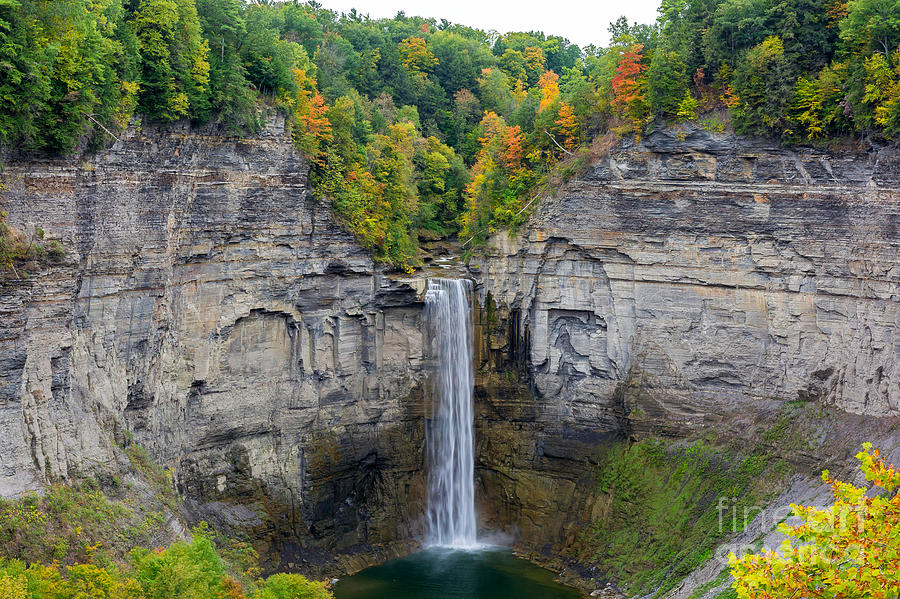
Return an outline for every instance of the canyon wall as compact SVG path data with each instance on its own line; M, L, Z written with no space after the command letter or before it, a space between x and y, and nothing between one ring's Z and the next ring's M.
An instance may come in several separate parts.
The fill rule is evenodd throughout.
M62 261L27 279L8 278L0 289L0 495L10 497L104 468L115 469L123 457L119 447L136 441L173 474L190 517L251 533L276 568L362 547L411 538L423 497L421 385L422 361L421 302L415 288L384 275L367 253L333 219L329 206L315 200L308 191L306 163L293 147L283 120L273 120L262 134L245 140L186 128L131 128L111 148L84 160L9 159L4 166L5 204L11 225L32 233L39 227L62 242L67 253Z
M186 516L251 536L271 569L322 571L337 555L347 570L363 565L373 551L400 552L421 533L424 473L422 280L386 275L309 193L304 160L295 151L283 121L274 119L259 136L237 140L205 129L132 127L109 149L82 160L8 157L3 168L4 202L11 224L32 234L40 227L65 247L65 257L30 277L8 277L0 288L0 497L15 497L58 481L124 466L123 447L136 442L173 473ZM565 556L585 564L583 534L609 507L594 478L611 444L644 438L707 439L765 446L811 475L823 465L846 466L864 434L889 452L898 450L900 326L900 152L794 150L690 129L655 132L639 144L623 142L538 205L528 223L513 234L498 234L470 266L476 285L476 471L482 530L508 533L517 547L546 556ZM786 416L805 422L802 443L769 434ZM808 406L796 419L784 406Z
M511 532L521 547L550 555L572 553L579 537L605 509L593 477L605 441L649 437L726 439L750 447L762 444L796 462L798 468L814 476L824 464L846 464L863 440L879 440L888 453L900 447L897 429L900 404L900 157L895 149L856 151L792 150L695 129L657 130L639 143L623 142L538 205L528 223L514 233L498 233L473 264L480 285L478 414L498 424L481 424L477 467L485 518L491 527ZM829 413L809 425L804 443L766 442L783 406L814 405Z

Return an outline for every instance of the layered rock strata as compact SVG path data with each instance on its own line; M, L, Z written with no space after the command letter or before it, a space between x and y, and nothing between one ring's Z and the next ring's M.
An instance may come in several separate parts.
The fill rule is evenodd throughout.
M284 550L285 565L316 555L312 548L333 552L410 538L422 496L421 303L414 288L388 278L308 191L306 163L294 149L283 121L275 119L261 135L243 140L191 129L132 128L110 149L82 160L13 159L4 166L5 204L12 225L32 233L39 226L66 248L64 261L27 280L8 279L0 292L0 496L16 496L54 481L117 465L119 445L137 441L173 473L191 515L250 532L272 555Z
M900 157L895 149L844 152L785 148L694 129L657 131L640 142L619 145L537 207L529 222L515 234L496 234L483 257L474 260L481 306L477 413L489 418L480 428L477 470L484 500L482 510L489 526L510 532L522 548L554 555L577 553L578 538L603 510L592 475L597 453L609 440L651 436L725 439L783 454L811 476L828 463L845 465L863 440L879 441L888 452L900 445L897 428L900 407ZM787 401L819 406L828 414L805 429L816 438L796 442L768 442L761 433L772 427Z

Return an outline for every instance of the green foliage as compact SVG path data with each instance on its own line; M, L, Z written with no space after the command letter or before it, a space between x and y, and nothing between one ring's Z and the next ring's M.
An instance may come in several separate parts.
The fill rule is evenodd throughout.
M137 37L142 66L140 84L139 108L150 117L164 121L171 121L187 117L201 119L208 115L209 105L209 44L202 36L198 14L193 0L142 0L132 19L132 26Z
M688 90L688 82L684 64L676 52L657 50L653 55L648 72L648 99L650 108L654 115L668 118L679 116L679 112L686 97L690 98Z
M840 37L849 46L858 52L868 54L879 53L887 59L900 45L900 0L850 0L847 4L848 14L840 23Z
M791 65L785 56L782 40L776 36L772 36L750 49L736 69L734 79L734 88L740 100L734 114L736 128L739 132L754 134L781 134L788 124L787 117L787 108L792 99L793 92L791 72Z
M202 526L194 529L191 540L177 542L164 549L135 549L127 562L116 564L79 563L67 566L49 565L33 562L27 565L23 560L0 558L0 596L4 599L332 599L332 594L323 583L309 581L304 576L293 574L276 574L258 581L240 569L229 574L232 565L222 559L206 528Z
M775 492L786 479L778 461L763 453L740 454L733 449L717 449L700 441L690 445L667 444L657 440L647 440L632 444L616 444L609 449L597 473L597 483L601 494L598 503L601 514L583 540L584 558L592 561L606 574L627 583L632 593L655 591L660 596L676 585L679 580L709 558L714 547L721 539L744 526L745 507L752 518L755 513L751 507ZM726 501L724 511L719 502L723 497Z
M256 95L249 86L247 72L238 50L246 43L251 48L255 48L254 44L247 42L248 28L243 12L243 3L239 0L197 0L197 7L203 33L209 48L210 75L209 80L209 101L214 119L232 132L251 131L256 130L260 124L256 114Z
M577 147L608 131L640 137L656 119L696 120L709 130L722 131L733 122L738 132L781 137L785 142L829 139L841 135L900 135L900 0L666 0L662 0L657 24L643 25L620 19L610 25L611 46L579 48L563 38L538 32L514 32L499 36L457 24L401 14L391 19L371 19L353 11L342 15L315 2L251 2L239 0L0 0L0 145L58 152L97 148L126 126L135 112L157 121L214 122L232 134L258 131L268 113L281 109L293 117L293 138L312 163L317 196L331 203L340 219L380 261L407 270L417 265L417 235L452 235L460 231L477 245L501 227L515 226L538 185L564 181L552 175L562 157L578 154ZM522 159L514 168L497 160L497 141L484 132L491 113L516 128Z
M168 501L147 493L143 476L158 477L164 471L142 450L131 444L128 454L135 469L127 486L139 485L143 487L138 493L127 493L118 477L103 476L103 485L94 479L84 479L77 485L52 485L43 496L32 494L16 500L0 500L0 597L8 599L329 599L332 595L324 585L293 574L280 574L260 580L257 554L248 544L218 535L204 523L193 529L189 538L176 541L167 547L146 548L171 534L168 522L172 509L167 506Z
M304 577L290 574L275 574L266 579L257 592L253 595L253 599L328 599L332 596L322 583L308 581Z
M676 112L676 117L681 120L692 120L696 119L699 106L699 101L692 96L687 90L684 96L678 105Z
M171 545L163 551L149 551L145 549L136 549L132 554L135 571L135 577L142 589L145 599L219 599L222 588L222 583L225 573L225 565L217 553L210 539L202 535L195 534L191 542L180 541Z
M129 81L131 61L127 35L121 35L124 14L120 0L100 0L88 3L75 0L52 2L22 1L0 3L0 54L4 59L4 68L0 73L0 142L7 144L23 144L28 148L48 148L54 151L69 151L98 124L114 128L130 116L135 88Z
M795 88L793 102L791 106L791 117L799 133L809 140L818 139L845 132L849 129L842 104L844 97L840 84L841 73L845 65L837 64L832 67L826 67L821 71L816 79L798 78Z

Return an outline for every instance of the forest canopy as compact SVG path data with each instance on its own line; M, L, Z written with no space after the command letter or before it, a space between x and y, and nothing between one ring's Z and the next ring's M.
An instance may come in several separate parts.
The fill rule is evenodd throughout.
M778 137L786 143L821 142L848 136L893 138L900 135L900 0L662 0L656 24L630 24L623 18L610 25L610 46L580 48L562 37L536 32L495 33L436 19L406 16L375 20L355 11L340 15L314 1L171 0L0 0L0 143L33 151L61 153L102 147L137 114L157 123L181 120L213 124L237 135L256 132L273 110L288 113L296 143L309 158L315 194L332 203L336 215L380 261L405 269L417 264L418 237L457 234L478 244L494 231L521 221L524 207L561 161L570 161L599 134L640 135L656 122L693 121L708 129Z

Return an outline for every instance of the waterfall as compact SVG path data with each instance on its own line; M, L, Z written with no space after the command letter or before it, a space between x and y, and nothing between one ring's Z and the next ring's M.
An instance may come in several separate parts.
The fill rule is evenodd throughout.
M428 496L426 530L426 543L430 545L469 548L476 546L476 522L474 504L474 479L473 392L474 388L472 326L469 298L472 283L468 280L430 279L427 287L425 315L430 354L434 359L435 369L426 401L430 401L426 415L426 453L428 472Z

